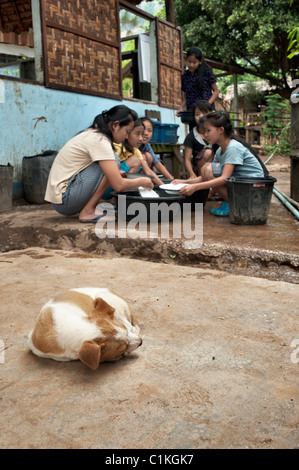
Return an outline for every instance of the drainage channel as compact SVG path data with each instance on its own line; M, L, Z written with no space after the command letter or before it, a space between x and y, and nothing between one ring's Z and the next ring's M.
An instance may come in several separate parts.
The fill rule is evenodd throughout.
M93 233L89 233L88 237L80 230L62 228L58 231L53 229L41 227L32 231L15 226L13 230L3 231L0 237L0 252L8 252L14 250L24 250L30 248L40 248L71 251L75 256L100 257L111 258L120 256L154 262L177 264L223 271L237 275L265 278L270 280L287 282L299 285L299 256L276 251L228 246L219 243L209 244L203 244L200 248L194 249L185 248L183 240L165 239L152 239L142 238L138 239L106 238L101 240Z

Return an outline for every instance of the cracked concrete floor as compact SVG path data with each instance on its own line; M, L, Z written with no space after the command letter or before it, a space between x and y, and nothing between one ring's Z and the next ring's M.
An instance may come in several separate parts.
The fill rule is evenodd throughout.
M0 366L1 448L45 448L130 449L297 448L299 443L298 388L299 351L290 345L299 338L298 317L298 286L284 282L241 276L213 270L115 257L106 259L76 252L38 248L1 253L0 260L1 341L3 347ZM103 363L95 373L78 361L62 363L36 357L28 350L26 338L42 305L57 292L68 288L93 285L110 287L126 298L132 307L140 324L144 344L136 351L117 363Z

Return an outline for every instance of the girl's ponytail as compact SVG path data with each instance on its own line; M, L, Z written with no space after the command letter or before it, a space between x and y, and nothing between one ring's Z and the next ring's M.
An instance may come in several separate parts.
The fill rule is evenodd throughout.
M262 168L264 173L264 177L268 177L269 176L269 172L267 168L256 151L252 148L250 144L243 139L233 134L232 133L231 138L239 142L251 152L259 162Z

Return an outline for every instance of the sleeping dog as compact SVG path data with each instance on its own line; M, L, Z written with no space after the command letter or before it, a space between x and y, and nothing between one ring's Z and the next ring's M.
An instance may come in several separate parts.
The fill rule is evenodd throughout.
M94 371L98 368L100 362L121 359L125 353L134 351L142 344L142 340L139 336L139 328L126 301L106 288L88 288L72 289L47 302L43 307L37 318L35 326L29 335L29 346L33 353L44 358L50 358L60 361L69 361L79 359Z

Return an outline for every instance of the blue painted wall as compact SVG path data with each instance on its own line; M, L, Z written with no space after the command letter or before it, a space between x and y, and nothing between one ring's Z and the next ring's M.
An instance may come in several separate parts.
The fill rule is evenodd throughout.
M39 154L46 150L59 150L71 137L91 124L95 116L104 110L121 103L119 101L87 95L49 89L39 85L1 78L0 83L0 165L5 165L9 163L14 166L14 194L20 191L22 179L22 157ZM185 135L185 127L175 115L175 110L164 108L139 102L125 101L123 103L135 110L142 117L145 109L152 109L161 111L162 122L180 124L178 129L179 143L183 142Z

